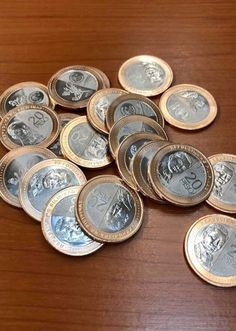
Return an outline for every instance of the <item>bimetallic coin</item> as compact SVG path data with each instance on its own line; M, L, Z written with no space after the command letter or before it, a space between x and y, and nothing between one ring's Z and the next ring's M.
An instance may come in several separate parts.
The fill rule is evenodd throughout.
M15 149L7 153L0 161L0 197L8 203L12 205L17 207L21 207L18 195L19 193L19 184L21 179L28 170L33 166L44 160L57 157L57 156L46 148L38 147L34 146L34 147L27 146Z
M171 68L166 62L159 58L154 56L146 55L140 55L129 59L123 63L119 70L118 77L120 83L124 89L132 93L140 94L146 96L154 96L159 94L166 90L171 84L173 79L173 73Z
M92 126L97 130L102 132L108 135L109 131L106 125L106 114L108 109L112 102L118 98L120 96L127 93L126 91L116 88L106 88L108 89L103 89L96 92L90 99L87 106L87 113L88 119Z
M189 145L169 144L158 151L150 163L148 171L149 177L154 190L163 198L174 204L181 206L190 206L198 204L208 198L212 190L214 182L214 175L212 167L209 161L201 152Z
M215 181L213 189L207 201L210 205L217 209L227 213L236 213L236 156L228 154L219 154L208 157L213 167L215 177Z
M129 93L121 96L117 98L117 99L113 101L108 109L106 117L106 121L109 131L111 128L120 118L131 115L141 115L146 116L156 121L164 128L164 119L162 114L158 106L153 102L149 99L140 95L134 94Z
M158 135L167 140L169 140L166 133L162 127L154 120L144 116L140 115L131 115L122 118L113 125L110 132L109 138L109 142L110 150L114 158L116 158L117 153L119 146L124 139L134 133L141 132L149 132L154 133Z
M99 168L104 167L111 163L113 160L109 153L108 141L106 136L100 133L93 128L89 123L86 116L80 116L67 124L62 131L60 139L61 149L64 156L75 163L83 167L90 168Z
M44 237L55 249L62 253L73 256L81 256L91 254L103 246L103 244L95 241L88 237L80 228L75 211L75 206L78 193L81 187L77 186L69 187L60 191L50 199L44 211L41 224Z
M10 112L5 115L2 120L0 124L0 130L1 142L8 150L16 148L20 146L37 146L46 147L53 143L57 137L59 133L59 120L57 114L52 110L44 106L35 105L31 104L17 107Z
M207 91L201 87L189 84L181 84L172 87L169 89L161 96L159 105L164 116L166 121L174 126L182 129L191 130L199 129L204 127L210 124L215 118L217 114L217 105L212 95Z
M86 233L97 241L115 243L121 242L128 239L136 233L142 225L143 213L143 204L141 199L137 193L124 184L122 180L119 177L110 175L105 175L92 178L81 190L78 195L77 206L78 221L81 227Z
M87 180L82 170L72 163L66 160L58 159L50 159L33 166L24 176L20 184L20 192L19 196L22 207L31 217L39 221L41 221L43 211L45 208L48 202L54 194L67 187L74 186L80 186L85 184Z
M236 220L233 218L223 215L215 214L202 217L191 226L185 238L185 252L188 262L197 275L207 282L213 285L223 287L229 287L236 286Z
M102 82L102 89L110 88L110 81L108 77L104 72L99 69L94 67L89 67L91 68L97 72L98 74L99 76L100 74L100 78Z

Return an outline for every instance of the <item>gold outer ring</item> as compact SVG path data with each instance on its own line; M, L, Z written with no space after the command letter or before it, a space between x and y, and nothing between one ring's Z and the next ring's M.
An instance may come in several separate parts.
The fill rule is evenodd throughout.
M236 202L235 200L235 204L231 204L225 203L217 199L216 199L212 193L206 201L207 203L216 209L227 213L236 213ZM236 157L235 155L227 154L218 154L208 157L209 160L212 166L219 162L230 162L235 163L235 167L236 165Z
M125 61L121 66L118 73L118 79L122 87L126 90L132 93L139 94L149 97L158 95L159 94L166 90L171 84L173 80L173 72L169 64L162 59L154 56L148 55L140 55L131 58ZM162 68L165 72L166 78L162 85L156 88L155 88L148 90L142 90L138 89L131 85L129 83L125 78L125 72L128 66L133 64L134 63L140 62L141 61L154 62L161 66Z
M178 128L188 130L193 130L200 129L207 126L213 122L217 114L217 105L215 100L213 96L206 90L201 87L195 85L189 84L180 84L171 87L162 95L160 99L159 106L163 114L166 121L170 124ZM209 113L207 117L200 121L196 123L185 123L174 118L169 112L167 106L167 102L169 97L174 93L182 91L189 90L189 89L195 91L204 96L207 100L209 104Z
M139 195L124 183L119 177L112 175L102 175L93 178L86 183L83 187L79 193L77 201L77 206L76 210L78 217L78 221L82 229L86 233L95 240L102 242L117 243L122 242L128 239L134 235L140 228L142 224L143 216L143 204L142 200ZM86 199L88 195L94 187L98 186L105 183L113 183L114 185L118 185L127 190L133 198L135 206L135 213L134 218L130 225L124 229L114 233L114 232L109 233L104 231L99 230L91 223L87 217L86 212Z
M41 226L43 234L47 242L54 248L60 252L72 256L82 256L90 254L96 251L104 245L95 241L83 246L74 246L61 242L56 236L52 228L51 223L51 218L53 211L60 201L69 196L73 196L77 198L77 196L81 188L80 186L73 186L64 189L55 194L49 201L44 211L42 218Z
M112 102L109 108L108 109L106 117L106 123L109 130L110 130L113 125L114 125L115 121L114 117L116 110L120 103L130 100L136 100L145 103L152 108L153 112L154 113L156 117L156 121L164 128L164 119L160 109L154 102L147 98L141 95L138 95L133 93L129 93L129 94L122 95Z
M213 169L210 163L205 155L200 152L200 151L189 145L175 144L172 143L163 147L157 152L152 160L149 165L148 172L149 177L151 183L154 190L160 197L165 199L173 204L184 207L192 206L200 203L206 200L209 196L213 188L214 182L214 176ZM159 168L161 161L166 154L170 152L178 151L180 150L186 152L192 155L198 159L203 165L206 172L206 182L203 190L197 194L193 197L184 197L173 194L166 189L161 183L156 169L160 169Z
M107 75L101 70L95 67L91 67L90 65L90 68L96 71L97 71L98 75L100 75L101 78L100 78L103 84L102 89L110 88L110 81Z
M221 287L229 287L236 286L236 276L232 276L228 277L217 276L211 273L202 267L197 258L195 254L194 248L194 244L196 236L200 229L204 227L213 223L218 223L227 225L236 228L236 220L233 218L228 216L217 214L213 214L211 215L207 215L199 219L194 223L192 225L188 231L185 238L184 247L186 257L189 264L196 274L205 281L213 285Z

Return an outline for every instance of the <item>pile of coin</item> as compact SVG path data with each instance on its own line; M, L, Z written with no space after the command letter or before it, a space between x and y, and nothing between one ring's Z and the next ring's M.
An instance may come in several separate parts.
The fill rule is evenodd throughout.
M140 194L150 198L157 203L188 207L207 201L212 207L227 213L236 213L236 155L221 154L208 157L192 146L171 142L165 130L165 121L178 128L188 130L200 129L210 124L217 116L217 105L212 95L201 87L188 84L177 85L170 87L173 79L173 72L169 65L161 59L153 56L144 55L131 58L122 64L118 73L119 82L123 88L111 88L108 77L99 68L77 65L61 69L50 78L47 86L34 82L20 83L9 88L0 97L0 111L1 119L0 128L1 142L10 151L0 160L0 195L7 202L16 207L21 207L34 219L41 222L44 237L54 248L65 254L77 256L87 255L102 247L104 243L119 243L132 237L142 225L144 209ZM222 215L211 215L197 221L190 229L185 239L185 249L187 260L197 274L205 280L215 285L228 286L236 285L235 256L236 239L235 232L236 223L235 219ZM114 159L121 177L110 175L101 175L88 180L81 168L102 168L108 166ZM159 105L148 98L162 93ZM68 110L63 113L58 113L59 107L63 107Z

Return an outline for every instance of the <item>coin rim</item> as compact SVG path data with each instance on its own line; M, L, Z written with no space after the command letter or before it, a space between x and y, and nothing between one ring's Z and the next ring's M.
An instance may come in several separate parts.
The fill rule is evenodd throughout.
M98 68L90 66L90 68L91 68L96 71L97 71L97 72L101 79L103 85L102 89L109 88L110 88L110 81L108 77L103 71Z

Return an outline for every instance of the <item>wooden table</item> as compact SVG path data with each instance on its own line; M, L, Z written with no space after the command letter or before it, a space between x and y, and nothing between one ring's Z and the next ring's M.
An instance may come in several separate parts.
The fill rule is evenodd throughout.
M219 330L227 331L236 329L236 290L216 288L202 281L188 268L183 251L183 242L185 234L191 224L201 216L217 212L204 203L192 208L182 209L171 206L161 206L145 199L145 215L143 227L135 237L121 245L108 245L93 255L81 258L75 258L62 255L49 246L41 234L40 225L25 214L22 210L13 208L1 200L0 205L1 218L0 223L0 331L46 331L123 330L214 331ZM160 1L128 0L79 1L77 0L17 1L0 1L0 92L11 85L23 81L38 81L46 84L50 76L60 68L73 64L85 64L95 66L107 73L113 86L118 86L117 71L124 60L138 54L153 54L165 59L171 66L174 72L174 84L183 83L197 84L209 90L216 98L219 108L219 113L214 123L206 129L191 133L165 126L172 141L193 144L208 156L219 152L236 153L236 117L235 113L236 77L236 24L236 1L179 0ZM117 173L114 165L105 170L85 171L88 178L101 174ZM7 152L1 147L1 155Z

